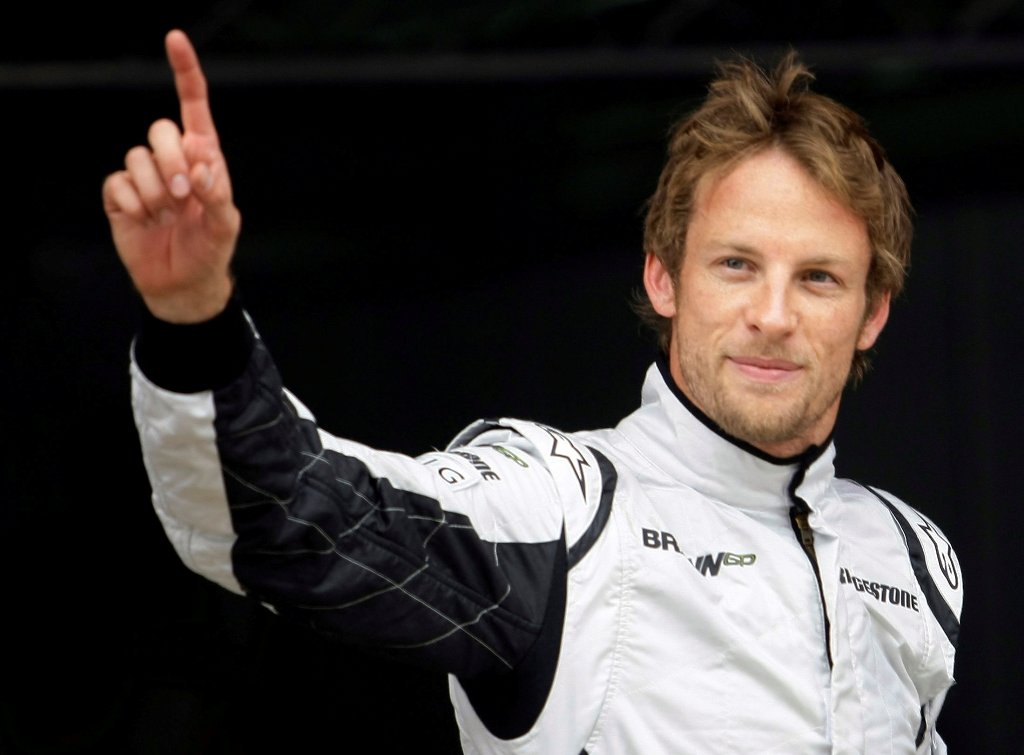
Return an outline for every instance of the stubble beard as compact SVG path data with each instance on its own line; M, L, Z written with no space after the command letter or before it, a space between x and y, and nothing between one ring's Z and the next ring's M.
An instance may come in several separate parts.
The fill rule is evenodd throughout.
M742 386L723 379L715 381L714 376L723 366L706 358L703 364L698 356L688 355L680 342L678 366L693 402L724 431L734 437L756 446L780 444L799 439L819 421L840 396L844 383L834 386L806 385L801 393L788 399L783 396L791 386Z

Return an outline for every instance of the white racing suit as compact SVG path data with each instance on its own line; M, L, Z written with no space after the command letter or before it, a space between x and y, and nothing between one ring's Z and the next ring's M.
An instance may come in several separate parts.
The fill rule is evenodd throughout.
M559 755L677 755L684 753L929 753L946 751L934 724L951 683L962 598L960 566L946 538L928 518L890 494L834 476L832 444L791 459L775 459L723 434L677 390L662 359L647 374L640 407L612 429L567 433L533 422L505 419L473 423L445 450L411 458L335 437L318 428L311 413L281 386L275 366L237 300L219 318L197 326L171 326L148 319L133 346L133 407L157 514L185 565L230 590L250 596L288 619L447 673L465 752Z

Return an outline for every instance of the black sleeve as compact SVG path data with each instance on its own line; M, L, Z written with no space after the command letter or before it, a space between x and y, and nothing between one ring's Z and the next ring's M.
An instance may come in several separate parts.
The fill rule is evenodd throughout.
M209 321L185 325L168 323L155 317L143 306L140 327L133 346L135 361L148 379L163 388L180 393L189 393L226 386L241 375L249 359L255 340L253 330L245 314L238 294L234 293L223 311Z

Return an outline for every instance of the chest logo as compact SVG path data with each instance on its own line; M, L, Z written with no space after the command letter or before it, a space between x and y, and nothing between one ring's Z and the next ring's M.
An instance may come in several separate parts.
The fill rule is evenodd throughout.
M850 585L857 591L869 596L882 603L888 603L919 612L917 596L906 590L886 584L867 580L851 574L846 567L840 569L840 583Z
M719 552L715 554L707 554L699 556L695 559L688 559L695 568L704 576L717 576L723 566L750 566L756 562L756 555L752 553L741 554L729 552ZM684 555L678 546L675 536L667 532L651 529L641 528L644 547L667 551L671 550L680 555Z

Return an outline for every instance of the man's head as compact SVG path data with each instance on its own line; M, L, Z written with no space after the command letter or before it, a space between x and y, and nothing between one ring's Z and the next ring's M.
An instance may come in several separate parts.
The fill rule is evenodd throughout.
M680 270L698 186L722 176L744 159L774 146L791 157L828 193L866 223L872 262L865 287L869 314L885 294L895 298L902 288L909 260L912 235L911 207L904 184L858 115L835 101L808 90L813 76L792 52L769 73L746 61L722 64L702 106L676 125L669 138L668 158L648 208L644 239L645 254L656 257L675 280ZM661 349L668 352L672 321L658 314L649 300L639 304L640 316L657 331ZM858 380L868 368L868 355L859 349L853 358L851 376Z

